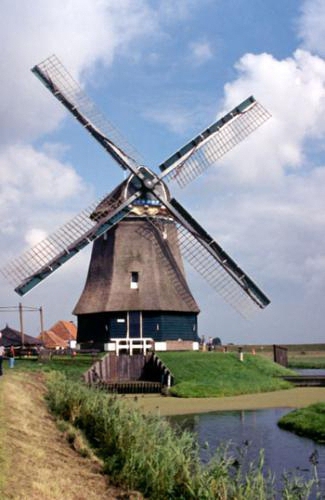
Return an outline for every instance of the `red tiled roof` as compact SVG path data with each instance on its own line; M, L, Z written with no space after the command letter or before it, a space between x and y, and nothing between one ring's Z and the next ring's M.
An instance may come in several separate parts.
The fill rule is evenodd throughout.
M73 322L69 321L59 320L58 322L53 325L50 329L50 331L54 332L56 336L66 341L72 340L76 340L77 332L77 328L75 324Z
M49 330L46 330L41 333L38 338L43 341L44 346L47 348L52 348L61 347L66 348L67 346L67 341L63 339L56 335L53 331Z

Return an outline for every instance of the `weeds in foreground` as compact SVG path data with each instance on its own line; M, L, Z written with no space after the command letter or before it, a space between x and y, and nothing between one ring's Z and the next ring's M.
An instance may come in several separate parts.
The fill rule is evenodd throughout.
M237 456L230 452L228 446L220 447L206 466L200 462L198 445L192 433L173 429L166 420L155 416L144 416L137 410L133 409L119 397L113 397L99 391L94 391L79 383L70 382L61 374L56 373L49 376L48 383L48 403L51 410L70 424L82 431L104 464L104 468L114 483L133 490L141 491L146 498L165 499L231 499L242 500L257 499L262 500L278 498L272 475L264 470L264 456L262 452L255 462L248 464L245 460L245 449L239 450ZM282 495L286 500L307 498L316 481L304 482L300 478L285 476Z

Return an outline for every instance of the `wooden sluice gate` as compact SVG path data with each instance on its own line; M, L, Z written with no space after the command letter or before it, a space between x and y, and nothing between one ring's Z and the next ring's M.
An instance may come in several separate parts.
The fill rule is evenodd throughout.
M169 370L154 353L129 355L125 354L116 355L115 353L109 353L103 358L95 362L92 366L84 375L84 379L87 384L109 392L130 394L131 393L160 393L165 391L172 383L172 376Z
M97 387L110 393L129 394L140 394L161 393L163 386L160 382L140 381L118 381L116 382L104 382L97 384Z

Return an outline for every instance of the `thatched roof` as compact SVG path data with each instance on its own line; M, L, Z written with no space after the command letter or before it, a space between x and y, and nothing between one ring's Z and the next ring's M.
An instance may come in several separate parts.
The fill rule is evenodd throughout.
M147 218L131 216L125 219L114 227L105 235L94 242L86 284L82 294L74 310L74 314L78 315L102 312L125 311L166 311L190 313L198 313L199 309L187 285L183 264L178 243L176 226L171 220L160 218L153 226ZM137 273L139 281L137 289L132 289L130 282L132 273ZM160 230L157 225L161 226Z
M9 347L12 345L15 347L22 346L22 336L21 332L12 328L7 324L6 327L1 330L2 336L0 341L5 347ZM24 333L23 337L23 341L25 346L38 346L43 344L39 339Z

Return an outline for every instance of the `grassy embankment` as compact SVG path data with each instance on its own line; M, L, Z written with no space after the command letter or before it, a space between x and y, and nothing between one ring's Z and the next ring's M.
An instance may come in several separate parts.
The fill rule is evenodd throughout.
M233 353L205 352L165 352L158 355L168 367L174 376L174 384L170 391L172 395L180 397L219 397L272 391L288 388L292 385L281 379L280 376L291 373L290 371L259 355L244 354L244 360L240 361L237 354Z
M318 442L325 443L325 403L317 403L305 408L295 410L282 417L278 423L278 425L282 428L295 433L295 434L310 438Z
M57 426L53 417L49 413L44 397L46 391L43 373L22 369L22 364L35 367L36 362L22 363L18 362L14 370L9 370L5 361L4 366L4 376L0 378L0 436L1 440L0 453L0 498L4 500L80 500L98 500L124 498L125 491L109 485L108 478L103 475L101 462L91 450L80 432L66 425Z

